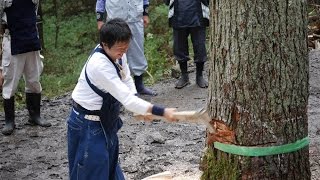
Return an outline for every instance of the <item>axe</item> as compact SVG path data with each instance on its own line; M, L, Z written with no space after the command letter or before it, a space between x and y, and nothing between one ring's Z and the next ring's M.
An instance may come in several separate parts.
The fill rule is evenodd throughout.
M203 108L197 111L183 111L175 112L173 116L175 116L173 117L179 121L177 122L179 122L198 123L206 125L210 133L214 133L215 131L211 124L210 123L211 119L209 115L208 114L207 110L206 110ZM153 115L150 113L148 113L144 115L134 115L134 118L138 120L144 120L144 116L151 116L154 118L152 119L157 119L166 120L164 117L160 116Z

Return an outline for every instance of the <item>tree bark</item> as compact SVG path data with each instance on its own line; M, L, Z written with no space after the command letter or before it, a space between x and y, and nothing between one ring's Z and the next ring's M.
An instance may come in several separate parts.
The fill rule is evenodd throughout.
M235 138L233 144L243 146L256 146L265 147L282 145L295 142L308 136L307 106L309 93L308 88L308 79L307 24L306 1L296 0L265 0L215 0L210 2L211 9L210 44L210 78L208 108L213 119L220 120L235 133ZM239 159L240 179L310 179L309 157L308 146L295 152L270 156L256 157L246 157L233 155L223 156L229 159Z

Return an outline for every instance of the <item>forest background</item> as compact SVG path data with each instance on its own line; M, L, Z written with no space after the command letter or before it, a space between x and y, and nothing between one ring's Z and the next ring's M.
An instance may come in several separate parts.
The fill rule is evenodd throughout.
M41 20L38 26L40 34L42 38L43 46L41 53L43 56L44 69L41 77L41 81L43 89L43 97L50 98L63 94L72 90L76 84L81 70L87 59L91 51L99 41L99 36L97 26L95 8L95 1L89 0L43 0L38 14L41 14ZM162 0L150 0L149 14L150 20L150 24L145 30L145 54L148 61L148 69L145 75L145 83L150 86L157 81L171 76L171 68L173 64L172 58L172 30L168 25L167 12L168 14L168 7L164 5ZM21 78L16 95L17 106L21 107L25 104L24 89L24 82Z
M44 70L41 79L43 90L43 96L49 99L63 94L72 90L76 84L81 70L91 51L99 41L95 10L95 5L96 1L88 0L41 0L41 5L39 13L41 20L39 26L39 30L42 41L43 49L41 53L44 57ZM168 7L164 5L163 0L150 0L150 5L149 10L150 24L145 30L145 55L148 61L148 70L145 76L145 84L151 85L160 80L166 79L172 76L177 77L179 76L175 69L172 48L173 44L172 37L172 29L168 24ZM309 25L309 34L320 31L320 0L308 0ZM24 106L25 102L23 78L21 80L16 95L16 103L18 108ZM309 41L309 46L314 46L313 41ZM2 105L2 98L0 98L0 108ZM190 52L192 55L192 49L190 46ZM211 34L207 33L208 39ZM320 35L315 38L319 39Z
M41 53L44 57L44 71L42 75L43 95L49 98L57 96L66 92L70 92L74 87L77 81L80 72L91 50L98 42L98 33L95 16L95 1L89 0L43 0L41 2L42 18L43 49ZM150 25L145 32L145 53L149 62L148 74L146 76L147 83L150 85L157 81L170 77L173 64L172 43L172 36L171 28L169 28L167 19L168 7L164 6L161 0L150 0ZM64 114L60 111L66 108L67 102L62 102L64 108L58 108L54 101L54 104L57 111L51 109L53 105L45 106L47 101L43 101L44 106L44 117L49 117L53 116L49 112L60 112L54 114ZM16 97L20 106L24 105L24 84L22 79ZM313 12L319 18L319 2L310 6L308 10L310 16ZM53 131L57 129L61 130L63 125L57 125L57 120L52 118L55 123ZM20 135L28 128L20 128L18 136L25 137L25 135ZM9 141L5 143L0 143L4 146L12 149L16 146L6 146ZM19 114L18 117L25 117L25 114ZM51 130L45 133L53 134ZM165 98L157 97L161 100L165 100ZM40 135L44 137L50 137L45 135ZM37 163L28 162L33 165ZM57 133L61 139L61 134ZM26 141L22 138L21 142ZM61 121L61 117L57 118ZM64 159L64 163L68 162ZM3 152L10 152L5 150Z

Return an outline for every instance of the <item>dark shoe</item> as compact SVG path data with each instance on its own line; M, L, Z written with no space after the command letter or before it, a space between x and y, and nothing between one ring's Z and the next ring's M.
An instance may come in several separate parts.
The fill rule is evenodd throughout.
M11 135L13 132L15 128L15 124L14 120L15 116L14 97L9 98L11 99L3 99L3 103L5 115L5 124L2 130L2 134L7 135Z
M157 96L158 94L154 91L151 90L151 89L144 87L142 90L138 91L138 94L143 95Z
M2 134L7 136L12 134L15 128L15 126L14 121L10 121L12 122L6 122L5 125L2 130Z
M204 76L197 76L196 78L196 82L199 87L202 88L207 88L208 86L208 82L202 77Z
M144 95L157 96L157 94L154 90L153 92L152 90L145 87L143 81L143 75L139 75L141 76L134 76L134 80L137 92L139 93L137 94Z
M180 89L188 85L189 84L190 84L188 73L187 71L188 67L187 61L180 61L179 64L181 72L181 76L179 80L177 82L175 86L175 88Z
M42 127L50 127L51 125L51 123L44 121L46 120L41 119L41 117L30 117L28 123L29 121L30 125L38 125Z
M196 81L197 85L201 88L207 88L208 86L208 82L205 80L204 80L203 76L204 62L197 62L196 65Z
M190 84L189 78L187 72L186 74L182 74L180 78L177 82L175 86L175 88L180 89L181 89L186 86Z
M51 125L51 123L47 122L43 119L40 116L40 110L41 94L39 93L26 93L26 100L27 108L29 112L30 117L29 119L29 123L32 125L38 125L44 127L50 127Z

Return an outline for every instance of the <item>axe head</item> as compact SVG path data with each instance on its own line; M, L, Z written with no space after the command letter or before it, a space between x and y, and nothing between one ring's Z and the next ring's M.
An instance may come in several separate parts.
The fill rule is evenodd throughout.
M206 125L207 128L210 133L214 133L215 131L215 130L210 122L211 122L212 119L211 118L208 113L207 109L203 108L201 109L195 113L196 118L197 116L198 121L205 125Z
M200 123L206 125L210 133L214 133L215 132L214 129L210 123L211 121L211 119L209 115L207 110L204 108L201 109L197 111L182 111L174 113L174 117L180 121L180 122L183 121L191 123Z

